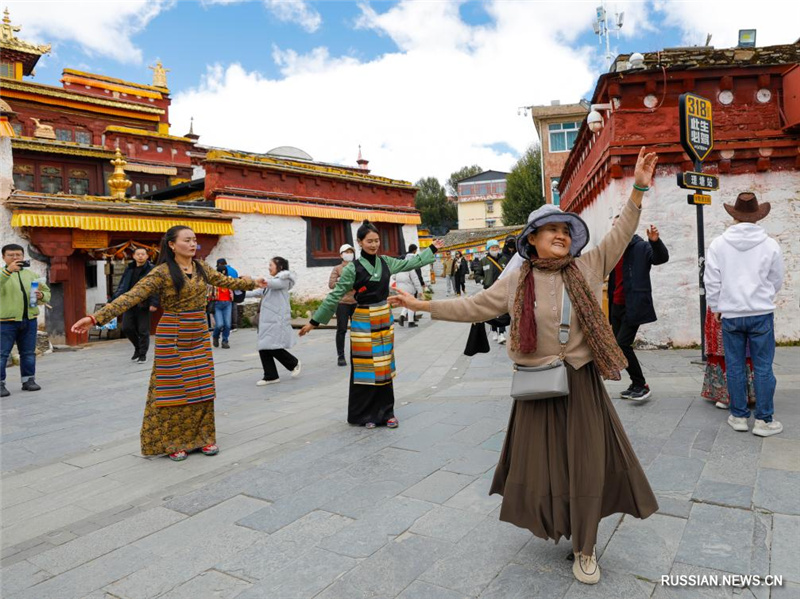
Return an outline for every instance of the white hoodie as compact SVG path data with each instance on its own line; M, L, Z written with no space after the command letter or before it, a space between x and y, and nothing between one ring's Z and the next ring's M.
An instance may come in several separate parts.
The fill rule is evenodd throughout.
M783 259L778 243L767 235L766 231L759 225L751 223L739 223L730 227L709 246L705 264L704 281L708 306L713 313L721 313L723 318L733 318L762 315L774 312L775 308L774 299L783 284L784 268Z

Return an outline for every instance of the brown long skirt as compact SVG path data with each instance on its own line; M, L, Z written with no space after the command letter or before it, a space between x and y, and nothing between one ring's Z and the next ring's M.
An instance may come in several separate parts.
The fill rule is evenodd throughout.
M590 554L595 546L599 522L603 517L620 512L644 519L659 509L657 502L594 364L592 362L577 370L567 365L570 394L567 398L514 402L503 448L490 491L503 495L500 519L531 531L535 536L547 539L572 538L573 551Z
M154 455L174 453L181 450L189 451L215 443L215 427L214 400L181 406L155 407L155 367L150 380L141 433L141 450L143 455Z

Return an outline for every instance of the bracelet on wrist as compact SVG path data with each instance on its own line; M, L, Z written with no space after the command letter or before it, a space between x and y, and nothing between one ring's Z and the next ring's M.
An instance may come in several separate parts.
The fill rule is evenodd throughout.
M95 324L93 325L97 325L97 321L95 317L93 315L89 314L90 315L87 315L92 321Z
M640 186L635 183L633 184L633 188L637 190L642 192L646 192L650 190L650 188L649 186L645 187L646 186Z

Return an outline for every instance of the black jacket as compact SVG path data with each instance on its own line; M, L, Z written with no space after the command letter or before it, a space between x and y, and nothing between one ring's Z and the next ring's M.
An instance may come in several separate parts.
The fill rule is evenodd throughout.
M111 298L114 299L131 290L134 285L133 280L136 264L134 260L127 265L116 291ZM152 306L158 307L159 303L158 296L155 295L150 297L147 301L139 304L138 308L148 308ZM154 264L148 260L144 265L140 280L146 276L151 271L155 268Z
M663 264L669 260L669 253L665 245L660 239L654 242L646 241L635 234L623 254L623 280L625 299L625 322L634 326L657 321L653 304L650 272L651 266ZM609 310L613 303L613 294L616 287L615 270L612 270L609 277L608 292Z

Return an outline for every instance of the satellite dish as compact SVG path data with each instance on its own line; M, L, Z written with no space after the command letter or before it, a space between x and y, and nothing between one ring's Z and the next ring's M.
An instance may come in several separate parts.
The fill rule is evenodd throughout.
M306 152L296 147L290 146L279 146L267 152L267 155L306 161L313 161L313 158Z

